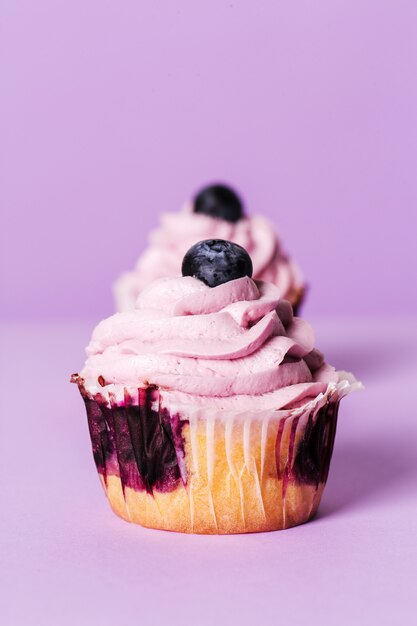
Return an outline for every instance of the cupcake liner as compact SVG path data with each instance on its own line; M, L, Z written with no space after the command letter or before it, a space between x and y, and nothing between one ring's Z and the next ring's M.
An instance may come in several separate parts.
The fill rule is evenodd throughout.
M212 533L231 533L281 529L305 522L316 512L327 479L336 430L338 409L341 398L359 385L351 376L340 372L338 383L329 385L325 393L294 409L240 413L176 406L156 388L134 389L113 385L85 388L83 380L75 375L72 380L78 384L86 406L95 463L111 505L116 513L125 519L150 527L187 532Z
M301 287L294 287L289 293L285 295L285 299L291 303L293 311L293 316L299 316L301 308L303 307L307 294L309 286L305 285Z

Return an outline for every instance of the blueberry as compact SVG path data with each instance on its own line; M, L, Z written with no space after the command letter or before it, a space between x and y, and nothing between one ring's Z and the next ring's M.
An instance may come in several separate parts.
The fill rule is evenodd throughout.
M200 280L210 287L215 287L226 282L246 276L251 277L253 269L251 258L244 248L234 243L219 239L209 239L197 243L190 248L184 257L182 265L182 276L192 276Z
M225 220L231 222L236 222L243 217L243 209L241 200L235 192L230 188L221 184L217 184L203 188L194 199L194 212Z

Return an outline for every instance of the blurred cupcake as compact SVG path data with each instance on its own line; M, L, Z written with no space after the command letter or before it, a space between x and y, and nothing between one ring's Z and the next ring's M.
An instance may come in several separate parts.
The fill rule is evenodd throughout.
M340 398L361 385L349 374L335 371L314 347L314 332L307 322L293 316L290 304L280 298L280 289L269 283L251 280L252 260L240 246L224 241L212 240L194 245L184 258L182 276L157 280L139 295L134 310L116 314L97 325L87 350L88 357L83 370L72 377L85 401L95 461L106 494L114 511L122 518L148 527L194 533L240 533L283 529L308 521L316 512L327 478L333 447Z
M252 258L254 278L276 284L280 289L283 298L288 299L296 312L305 296L305 285L298 267L283 251L281 244L271 223L261 216L245 216L241 200L233 190L223 185L214 185L202 189L190 203L177 213L164 213L160 219L160 226L150 234L148 247L138 260L135 269L121 275L114 285L114 292L117 311L133 310L138 294L157 278L173 276L178 275L184 253L197 241L211 238L229 240L237 243L246 249Z

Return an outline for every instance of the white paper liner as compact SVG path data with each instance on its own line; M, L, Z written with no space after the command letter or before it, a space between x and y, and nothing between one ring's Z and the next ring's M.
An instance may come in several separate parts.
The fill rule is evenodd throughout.
M340 372L338 382L329 384L326 391L297 408L274 411L231 412L164 404L164 394L160 393L159 410L166 409L186 424L185 449L176 452L181 479L174 490L162 493L153 487L151 493L133 489L125 484L122 473L118 471L114 458L107 459L108 471L103 482L112 505L116 512L128 520L152 527L189 532L228 533L278 529L305 522L313 515L318 506L327 477L335 432L338 402L346 395L362 386L351 374ZM304 461L302 451L319 415L324 421L322 454L327 455L322 469L313 468L314 481L307 476L311 471L309 453ZM112 385L89 388L86 392L92 399L99 393L102 402L108 403L108 407L123 406L127 397L134 406L139 404L139 390Z

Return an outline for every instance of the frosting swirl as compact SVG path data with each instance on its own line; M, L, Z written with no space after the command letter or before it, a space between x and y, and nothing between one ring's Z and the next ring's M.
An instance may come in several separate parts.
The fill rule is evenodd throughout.
M304 284L297 265L284 254L273 227L267 220L259 216L247 217L233 223L224 220L192 212L192 205L186 205L181 212L162 214L159 227L151 233L148 247L139 259L134 270L123 274L117 281L114 287L117 309L121 311L133 309L135 301L140 292L155 280L162 277L178 275L184 254L197 241L208 239L224 239L241 245L248 253L252 260L255 279L271 282L279 286L282 296L290 300L292 304L298 299Z
M324 392L329 383L339 380L336 371L324 362L322 354L314 348L314 332L307 322L293 316L290 304L280 298L280 290L274 285L245 277L211 288L193 277L159 279L138 295L135 310L116 314L100 323L95 329L87 351L87 362L81 374L88 388L97 386L99 378L102 385L120 385L136 387L154 385L187 405L209 401L223 408L249 407L279 409Z

